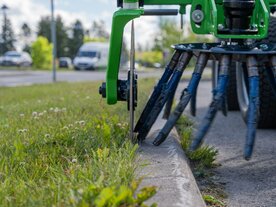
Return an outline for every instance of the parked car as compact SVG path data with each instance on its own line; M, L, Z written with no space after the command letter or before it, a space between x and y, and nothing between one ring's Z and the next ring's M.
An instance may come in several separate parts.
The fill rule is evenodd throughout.
M5 53L2 60L2 65L5 66L31 66L32 64L32 59L28 53L26 52L9 51Z
M105 67L107 66L109 44L107 43L89 42L91 43L86 43L80 47L80 48L73 62L73 63L75 70L95 70L96 68Z
M71 68L72 64L72 62L71 58L67 57L60 57L59 60L59 67L62 68Z

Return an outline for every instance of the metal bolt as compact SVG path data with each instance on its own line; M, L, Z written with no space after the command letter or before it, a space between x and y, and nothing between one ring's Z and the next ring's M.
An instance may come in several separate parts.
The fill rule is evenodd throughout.
M258 25L256 24L252 24L251 27L253 30L257 29L258 27Z
M221 41L221 46L225 46L226 44L226 42L225 41Z
M200 23L204 20L204 12L203 14L202 10L194 10L192 13L192 19L194 22L199 24Z
M244 43L245 45L250 46L254 44L255 40L251 39L246 39Z
M224 29L224 25L223 24L219 24L218 26L218 30L223 30Z
M203 43L202 48L206 50L208 48L206 43Z
M265 50L269 49L268 48L268 45L266 44L261 44L260 47L260 49Z

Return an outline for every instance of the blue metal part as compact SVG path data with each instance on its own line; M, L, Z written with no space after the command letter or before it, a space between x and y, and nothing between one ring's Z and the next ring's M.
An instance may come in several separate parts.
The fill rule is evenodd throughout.
M192 95L190 103L190 111L191 115L195 117L196 115L196 108L197 94L197 89L193 95Z
M250 159L253 151L255 140L257 124L258 113L259 105L259 77L249 77L249 88L250 92L249 97L249 105L247 121L247 128L246 141L244 155L245 159L248 160Z
M254 146L256 134L257 123L259 106L260 102L259 97L259 80L258 67L258 63L255 57L250 55L247 59L247 65L249 77L248 79L249 81L249 107L247 117L247 127L246 142L245 146L244 155L245 159L248 160L251 158Z
M183 73L185 69L193 55L191 52L186 52L181 55L181 56L174 72L171 78L168 83L164 86L162 91L155 104L152 110L152 111L149 112L148 117L143 124L143 125L138 132L139 133L137 138L140 142L144 140L148 134L151 128L167 101L169 96L177 87Z
M203 71L206 66L207 62L209 58L209 54L207 53L201 53L198 58L192 77L186 89L183 90L182 95L180 101L176 107L174 111L170 116L168 120L165 125L159 133L153 143L154 145L158 146L163 142L164 142L167 137L181 115L185 109L193 95L195 94L199 83L200 82Z
M174 100L175 95L177 88L175 88L175 90L170 94L169 95L168 101L167 102L165 106L163 117L163 119L168 119L171 113L171 111Z
M226 117L228 113L227 97L227 95L226 94L225 94L221 103L220 110L221 110L223 115Z
M230 67L231 61L231 56L229 55L222 55L219 65L219 70L218 83L216 88L214 89L213 94L213 100L206 115L201 123L198 131L194 139L190 148L191 152L197 149L200 145L201 144L203 139L208 131L223 100L225 95L229 78L228 72Z
M189 102L192 96L192 95L198 86L199 82L201 78L201 74L199 73L194 73L189 84L188 88L184 90L181 99L173 113L170 116L168 120L163 128L155 139L153 143L155 146L159 146L160 144L164 142L170 132L182 114Z
M163 74L157 85L155 86L154 90L149 99L138 121L135 127L134 132L138 132L147 119L158 98L159 97L164 86L168 81L173 73L176 65L182 52L176 50L169 64L167 65Z

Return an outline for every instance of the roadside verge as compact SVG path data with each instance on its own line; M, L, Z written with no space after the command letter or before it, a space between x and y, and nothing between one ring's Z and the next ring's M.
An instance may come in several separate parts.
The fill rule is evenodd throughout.
M151 144L161 127L162 128L166 121L159 116L148 137L138 150L138 161L146 165L138 173L138 177L145 176L141 186L147 186L152 185L157 186L158 190L156 195L147 202L150 203L156 202L159 207L206 207L205 202L204 202L193 175L184 152L180 145L179 137L175 129L173 129L166 141L158 148Z

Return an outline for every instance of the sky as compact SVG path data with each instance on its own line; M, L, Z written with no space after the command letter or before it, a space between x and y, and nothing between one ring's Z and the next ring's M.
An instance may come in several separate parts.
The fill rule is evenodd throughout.
M66 26L71 26L77 19L81 20L83 24L86 29L90 29L93 21L96 20L104 20L106 24L106 28L109 33L111 29L112 17L113 13L118 9L116 5L117 0L54 0L55 4L55 14L61 16ZM22 24L26 22L31 28L34 33L37 31L37 25L41 17L44 16L50 15L50 0L0 0L0 7L4 4L10 8L7 12L8 17L11 19L13 27L17 35L20 33ZM135 21L135 26L136 42L144 46L151 46L157 30L158 17L150 16L142 17L136 20ZM128 44L130 41L130 23L125 29L124 37ZM0 20L3 20L2 11L1 11Z

